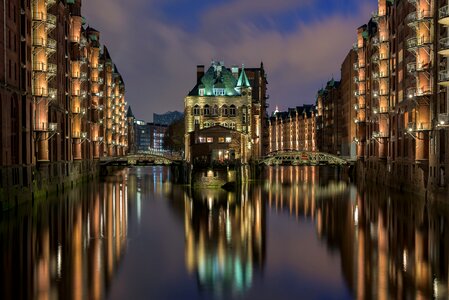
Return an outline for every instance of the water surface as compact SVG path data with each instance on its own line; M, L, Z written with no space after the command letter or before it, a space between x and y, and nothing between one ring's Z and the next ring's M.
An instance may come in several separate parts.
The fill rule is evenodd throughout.
M399 194L384 188L354 186L341 178L337 169L310 167L278 167L267 170L264 180L241 187L235 192L220 190L192 190L171 184L169 170L162 167L140 167L123 170L98 182L74 189L66 195L0 214L0 256L1 262L0 299L188 299L364 299L447 298L449 237L447 231L449 209L446 203L430 203L414 195Z

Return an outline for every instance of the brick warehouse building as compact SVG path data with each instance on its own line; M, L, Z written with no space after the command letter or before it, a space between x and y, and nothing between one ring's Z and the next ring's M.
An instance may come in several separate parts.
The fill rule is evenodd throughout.
M356 68L358 72L356 79L358 84L355 94L357 101L356 109L357 137L357 155L368 177L385 183L422 191L426 189L447 190L449 177L448 128L448 97L447 88L449 84L448 68L449 45L448 41L449 7L446 1L395 1L379 0L377 10L367 24L357 28L357 41L353 48L357 54Z
M0 35L2 62L0 95L1 99L0 112L1 120L0 143L0 195L1 200L21 200L21 193L34 195L45 191L47 187L54 186L57 190L70 181L75 181L87 174L95 171L95 160L103 156L125 155L127 144L125 112L124 83L106 48L100 45L100 33L92 28L85 26L81 11L81 0L59 1L55 0L15 1L5 1L5 7L1 6L0 13L5 29ZM12 203L2 202L5 207Z

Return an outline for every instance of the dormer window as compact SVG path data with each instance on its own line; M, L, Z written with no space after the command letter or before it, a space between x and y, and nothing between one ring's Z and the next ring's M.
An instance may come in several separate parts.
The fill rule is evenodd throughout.
M214 95L217 96L224 96L225 94L225 90L222 88L214 88Z
M204 96L205 94L205 89L204 88L200 88L199 91L199 96Z

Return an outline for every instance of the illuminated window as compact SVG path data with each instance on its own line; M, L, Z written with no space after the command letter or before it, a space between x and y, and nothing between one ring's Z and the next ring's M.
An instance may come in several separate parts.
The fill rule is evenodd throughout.
M200 89L199 90L199 96L204 96L205 92L205 90L206 89L202 88Z
M224 143L225 142L225 138L223 137L219 137L218 140L219 143Z
M213 143L213 137L207 137L207 143Z
M199 142L201 143L205 143L206 142L206 138L204 137L199 137Z
M225 143L230 143L232 141L231 137L226 137L225 141L227 142Z
M214 95L218 96L222 96L225 95L225 90L222 88L214 88Z

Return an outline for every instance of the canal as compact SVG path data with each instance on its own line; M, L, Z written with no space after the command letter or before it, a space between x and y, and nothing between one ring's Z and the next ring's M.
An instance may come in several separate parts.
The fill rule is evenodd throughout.
M393 192L381 187L356 186L341 178L336 169L312 167L274 167L267 170L263 180L246 185L233 192L222 190L191 190L170 183L171 175L166 167L137 167L119 171L113 175L49 200L34 203L0 215L0 254L1 266L0 299L184 299L377 299L446 298L448 294L449 240L448 228L449 206L442 202L431 203L417 196Z

